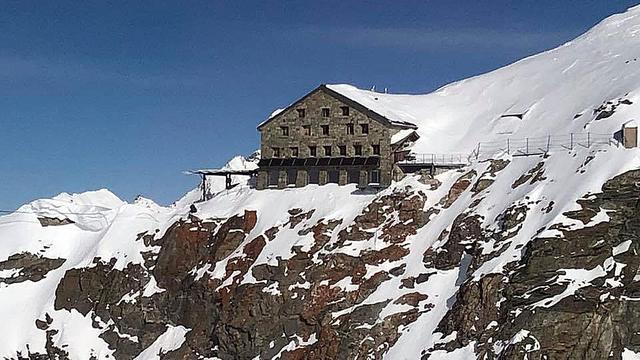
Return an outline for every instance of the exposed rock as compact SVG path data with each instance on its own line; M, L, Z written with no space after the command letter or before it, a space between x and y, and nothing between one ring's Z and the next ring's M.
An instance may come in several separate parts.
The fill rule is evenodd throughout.
M477 215L471 215L461 214L455 219L450 232L444 231L440 237L440 241L445 241L444 245L436 249L430 248L425 252L423 259L426 266L432 266L439 270L447 270L461 265L462 258L465 253L471 253L473 248L473 242L480 241L483 237L483 233Z
M483 191L493 184L495 175L505 168L511 161L499 159L495 160L490 160L490 166L485 172L481 174L479 178L474 184L471 190L475 197L475 195Z
M0 271L9 271L12 273L8 276L0 276L0 283L13 284L23 282L29 280L35 282L39 281L45 277L49 272L58 268L65 262L65 259L56 258L54 259L44 257L25 252L23 253L11 255L7 260L0 262Z
M59 226L71 224L75 223L71 220L67 218L41 217L43 216L39 217L38 218L38 222L39 221L42 227L53 226Z
M611 116L615 113L617 108L621 105L631 105L632 103L630 100L623 98L607 101L597 108L592 111L595 116L595 121L605 119Z
M429 172L423 170L423 171L419 172L420 177L418 181L426 185L430 186L430 190L435 190L439 188L441 184L441 182L437 179L432 176Z
M635 254L640 248L640 208L638 202L640 171L631 171L609 181L604 185L600 194L593 194L579 202L582 210L567 212L567 216L587 224L600 209L606 209L610 220L574 230L558 227L564 236L560 238L538 238L524 246L522 259L505 274L493 274L465 282L460 289L454 306L438 326L444 334L456 333L455 339L445 344L439 344L437 348L455 349L475 342L475 350L478 357L509 359L587 359L620 358L625 348L635 351L640 350L640 338L636 335L640 330L640 305L632 300L640 296L640 286L635 279L640 262ZM594 271L599 268L602 274L570 290L571 282L558 280L574 269L578 271ZM502 228L518 226L505 217ZM522 212L515 206L509 213L511 218Z
M545 179L543 175L544 173L544 161L540 161L536 166L520 177L510 186L514 189L524 184L530 180L530 185L536 182L541 181Z
M459 177L450 189L448 193L444 198L440 200L440 204L445 208L450 207L467 188L471 185L471 181L476 175L475 170L472 170Z

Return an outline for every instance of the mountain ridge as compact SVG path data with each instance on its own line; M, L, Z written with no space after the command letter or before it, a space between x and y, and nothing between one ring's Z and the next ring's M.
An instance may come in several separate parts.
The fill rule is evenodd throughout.
M233 179L241 185L226 190L222 179L209 179L210 200L200 202L202 191L197 187L167 208L142 197L129 204L105 189L35 201L0 219L0 313L4 319L0 356L9 359L450 359L564 359L639 358L640 280L638 273L640 152L611 143L605 146L558 149L538 155L520 156L495 150L490 158L435 176L415 173L379 192L358 191L353 184L256 191L242 175ZM639 5L604 21L572 42L492 72L443 87L430 94L409 96L374 93L339 84L338 89L368 102L379 101L400 110L412 109L421 137L416 152L471 151L480 141L588 131L612 134L638 115L640 73L635 55L640 29ZM234 157L227 168L255 168L258 156Z

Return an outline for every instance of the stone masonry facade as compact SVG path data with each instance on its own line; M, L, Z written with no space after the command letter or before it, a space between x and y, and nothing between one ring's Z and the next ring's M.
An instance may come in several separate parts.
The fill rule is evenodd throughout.
M409 127L379 120L380 116L356 103L337 94L322 85L258 127L261 134L261 151L262 157L256 185L258 189L294 187L302 187L312 183L323 185L329 183L344 185L348 183L357 183L360 188L372 186L386 187L391 183L394 171L393 151L390 138L400 130Z

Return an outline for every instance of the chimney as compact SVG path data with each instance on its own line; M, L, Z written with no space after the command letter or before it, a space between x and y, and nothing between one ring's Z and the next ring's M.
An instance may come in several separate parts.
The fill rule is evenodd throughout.
M623 146L626 148L634 148L638 146L638 126L636 120L631 120L623 124L622 130L623 140Z

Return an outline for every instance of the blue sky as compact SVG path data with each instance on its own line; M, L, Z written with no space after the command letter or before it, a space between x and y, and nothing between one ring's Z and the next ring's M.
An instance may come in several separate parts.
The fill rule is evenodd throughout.
M0 209L12 209L35 198L49 197L61 192L76 192L107 187L126 201L141 194L167 205L197 184L197 179L181 174L186 169L220 166L236 154L247 154L259 147L256 127L273 109L286 105L321 83L351 83L363 88L388 88L390 92L421 93L431 91L447 83L498 68L523 57L560 45L585 31L604 18L634 5L634 1L496 1L254 1L157 1L69 2L60 0L45 2L27 1L3 2L0 20Z

